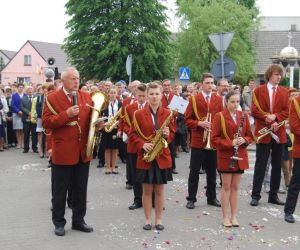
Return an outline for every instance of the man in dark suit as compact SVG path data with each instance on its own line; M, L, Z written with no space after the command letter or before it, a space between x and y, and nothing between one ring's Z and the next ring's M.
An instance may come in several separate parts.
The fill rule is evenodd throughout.
M24 148L23 153L28 153L29 149L29 142L30 132L31 134L32 144L32 148L33 152L38 153L37 146L37 142L36 123L31 122L31 109L33 97L33 87L31 86L26 86L25 90L25 94L22 98L20 106L20 108L22 112L22 117L24 136Z

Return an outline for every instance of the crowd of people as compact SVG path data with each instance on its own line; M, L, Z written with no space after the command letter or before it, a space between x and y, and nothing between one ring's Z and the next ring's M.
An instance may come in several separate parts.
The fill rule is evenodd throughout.
M256 159L254 171L251 206L258 206L261 195L262 186L268 177L268 169L271 169L270 179L269 204L284 205L285 218L286 222L295 222L293 215L296 206L300 185L299 158L298 154L300 139L300 102L298 89L288 89L279 85L284 71L277 65L270 65L265 74L266 83L259 86L251 79L242 91L241 86L232 84L226 79L219 80L216 85L213 74L204 73L199 83L179 84L172 84L169 79L144 84L136 80L127 85L123 80L114 84L110 81L79 83L79 72L74 68L69 68L62 72L61 80L34 85L12 84L5 87L1 85L0 114L0 151L13 147L23 149L23 153L28 153L30 148L42 158L47 157L52 168L52 220L55 226L55 234L62 237L65 233L65 206L68 194L68 204L73 210L72 229L91 233L94 229L85 223L86 203L89 163L92 158L98 158L98 168L104 167L104 174L118 174L117 157L126 164L126 189L133 189L133 204L129 206L130 211L144 207L145 221L144 230L152 230L151 209L155 206L155 218L154 227L158 230L164 230L162 219L164 207L164 184L173 179L172 174L178 174L175 161L179 151L190 153L190 167L188 181L188 192L186 208L194 210L199 182L199 174L206 173L206 196L208 205L222 208L222 224L226 227L238 227L238 192L242 175L249 167L247 146L256 141ZM100 117L106 117L106 120L100 119L97 124L100 134L92 157L86 154L90 120L93 105L91 94L98 91L104 93L107 98L107 107L101 111ZM188 104L185 113L181 114L168 108L174 96L187 100ZM286 202L281 201L278 196L282 169L288 193ZM216 191L217 173L219 173L221 185L220 202ZM288 150L293 141L293 151ZM290 133L286 125L289 119Z

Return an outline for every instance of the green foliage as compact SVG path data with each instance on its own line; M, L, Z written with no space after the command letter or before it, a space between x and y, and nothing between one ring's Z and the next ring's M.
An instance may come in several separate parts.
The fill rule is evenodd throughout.
M66 13L71 16L71 20L66 24L70 31L69 35L65 40L64 48L70 58L71 63L78 68L82 76L86 79L104 79L109 77L113 80L128 79L125 67L126 59L129 54L133 54L133 66L132 71L133 79L138 79L146 82L155 79L161 79L169 76L171 67L170 60L172 51L170 44L170 34L166 27L166 22L165 7L156 0L89 0L85 1L79 0L69 0L66 5Z
M258 14L256 8L247 8L252 6L249 1L226 0L178 0L179 8L179 15L183 18L182 27L182 32L178 34L177 47L178 67L183 66L191 67L191 80L197 81L203 72L210 71L211 64L220 56L207 36L212 33L231 32L235 33L232 41L225 55L235 60L237 67L236 74L241 76L244 79L254 75L255 56L253 44L251 37L252 32L255 30L256 25L255 16Z

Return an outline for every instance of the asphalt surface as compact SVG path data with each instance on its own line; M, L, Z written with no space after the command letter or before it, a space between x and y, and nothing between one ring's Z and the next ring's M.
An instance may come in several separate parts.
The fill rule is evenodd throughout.
M53 250L66 250L121 249L268 249L300 249L300 210L299 201L295 214L297 222L293 224L286 223L283 219L283 207L269 204L267 202L267 195L264 191L259 207L253 207L249 206L255 151L250 151L250 159L251 167L243 176L240 193L238 218L241 226L238 228L224 229L221 224L221 209L206 205L205 188L205 175L200 175L200 182L195 210L189 210L185 208L186 203L188 171L190 154L180 152L180 157L176 159L177 167L179 174L173 176L174 181L166 184L165 211L163 216L164 232L153 231L143 231L144 218L143 209L132 211L127 209L133 200L133 191L125 189L125 165L118 162L120 175L104 175L104 169L97 169L95 160L91 162L88 190L88 197L86 222L94 227L94 233L84 233L71 230L71 210L66 208L66 234L63 238L55 236L53 232L54 228L51 220L50 203L50 171L47 167L47 160L39 158L38 154L31 153L23 154L21 150L11 149L0 154L0 250L6 250L10 249L17 250ZM280 194L280 199L285 200L286 194ZM217 191L219 194L220 186Z

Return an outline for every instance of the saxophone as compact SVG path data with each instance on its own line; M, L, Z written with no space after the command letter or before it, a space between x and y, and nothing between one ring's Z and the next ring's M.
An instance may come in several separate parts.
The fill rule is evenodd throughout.
M152 161L162 152L163 148L167 148L168 147L168 143L167 142L162 136L163 130L168 126L171 121L173 115L173 111L171 111L169 116L168 117L164 122L159 130L157 130L155 135L150 142L151 143L154 145L152 150L148 152L145 152L143 156L143 160L147 162L151 162Z
M104 130L105 128L105 132L109 133L114 129L116 128L119 121L120 115L121 117L122 108L120 108L117 113L113 116L109 122L105 127Z

